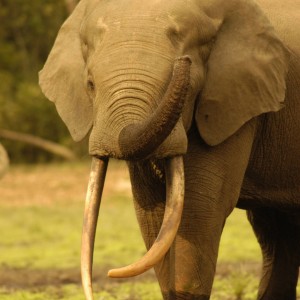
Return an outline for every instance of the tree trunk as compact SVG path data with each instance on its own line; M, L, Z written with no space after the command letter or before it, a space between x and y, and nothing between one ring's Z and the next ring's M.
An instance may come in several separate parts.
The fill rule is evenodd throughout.
M43 149L47 151L62 157L68 160L72 160L76 159L76 156L72 151L65 147L50 141L34 136L29 134L25 134L9 130L1 129L0 130L0 137L16 141L27 143Z
M9 159L6 151L4 147L0 144L0 178L2 178L6 172L8 168L9 164Z

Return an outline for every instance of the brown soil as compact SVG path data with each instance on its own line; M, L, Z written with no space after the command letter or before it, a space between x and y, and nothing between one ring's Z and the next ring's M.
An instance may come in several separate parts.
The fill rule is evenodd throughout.
M55 164L49 165L25 166L11 167L9 171L0 182L0 192L1 190L0 204L9 206L18 205L47 205L61 201L84 201L88 181L90 166L90 162L87 161L73 166L68 164L62 165ZM111 161L109 165L104 191L104 196L115 194L120 194L131 195L131 189L128 172L124 162Z
M74 284L81 285L80 271L79 268L59 269L23 269L2 267L0 270L0 286L8 289L38 289L44 287L54 286L58 287L67 284ZM128 281L132 282L135 280L141 281L146 280L156 280L153 270L137 277L126 279L109 279L106 274L107 267L102 269L96 266L93 273L93 281L96 287L100 281L102 285L113 284ZM251 274L259 277L260 267L261 267L259 263L248 264L235 263L237 264L219 264L217 272L217 276L222 277L227 277L241 270L243 274Z
M37 289L45 287L53 286L58 287L62 285L69 284L74 284L81 285L80 271L78 268L62 269L40 269L42 270L34 269L27 269L7 268L3 267L5 268L0 269L0 286L5 288L9 290L11 289L15 290L20 289ZM151 279L155 280L153 272L149 272L145 274L139 276L139 278L136 277L127 279L109 279L106 275L106 273L101 271L97 266L93 273L93 281L96 287L100 281L102 285L111 284L127 281L140 280L138 281Z

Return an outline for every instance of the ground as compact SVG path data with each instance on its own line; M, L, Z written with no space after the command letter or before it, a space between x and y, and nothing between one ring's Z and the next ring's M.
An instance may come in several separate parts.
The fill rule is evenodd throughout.
M46 300L65 299L80 300L84 299L80 283L80 240L83 208L89 171L89 161L84 161L71 164L67 163L29 166L12 166L9 172L0 182L0 198L0 299L25 299ZM95 250L93 279L95 292L95 300L160 300L161 296L152 270L141 276L124 280L113 280L105 277L109 268L122 266L132 262L141 256L145 251L139 232L134 214L128 174L124 163L112 161L109 166L100 214ZM228 220L222 239L216 278L214 285L212 300L251 300L255 298L260 270L261 255L256 241L243 211L237 209Z

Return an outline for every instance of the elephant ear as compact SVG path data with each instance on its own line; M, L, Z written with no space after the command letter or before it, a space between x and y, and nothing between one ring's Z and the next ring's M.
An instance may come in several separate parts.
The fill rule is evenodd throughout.
M289 54L275 33L273 28L260 9L250 1L240 1L243 5L238 5L227 14L220 28L210 54L207 67L207 75L195 114L197 126L201 136L208 145L216 145L222 142L237 131L242 125L254 117L264 113L279 111L283 106L286 86L285 81L289 59Z
M85 63L82 54L79 34L80 28L85 11L86 1L82 0L77 6L70 17L64 23L61 28L51 51L43 69L39 72L39 83L43 92L48 99L55 103L58 113L67 126L74 140L79 141L83 139L88 132L92 125L92 105L87 93L84 80Z

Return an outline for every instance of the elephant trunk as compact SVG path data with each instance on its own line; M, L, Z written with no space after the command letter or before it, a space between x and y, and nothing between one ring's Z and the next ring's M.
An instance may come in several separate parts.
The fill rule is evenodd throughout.
M149 251L137 262L122 268L110 270L108 276L117 278L135 276L140 274L151 268L161 260L169 249L176 235L180 223L183 206L184 194L184 176L183 159L180 155L166 160L166 207L162 225L158 236ZM87 194L84 217L84 221L82 237L82 249L81 262L82 282L87 300L93 300L92 289L92 270L93 250L97 221L106 171L108 160L104 159L93 158L92 166Z
M145 158L157 148L166 138L171 132L175 126L181 114L184 103L187 93L190 81L190 69L191 61L188 56L184 56L177 59L174 64L173 75L166 92L159 106L149 119L142 123L131 124L127 126L120 132L119 139L119 145L124 158L139 159Z

